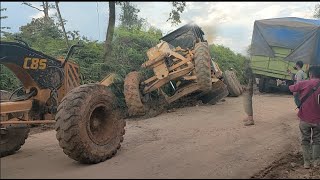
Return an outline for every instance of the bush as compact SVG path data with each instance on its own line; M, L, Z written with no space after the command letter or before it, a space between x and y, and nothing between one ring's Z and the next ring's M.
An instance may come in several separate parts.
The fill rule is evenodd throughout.
M210 53L212 58L214 58L214 61L217 62L222 71L225 71L231 69L229 68L233 68L236 72L236 74L241 84L245 84L244 68L244 64L247 59L246 57L240 54L236 54L228 48L221 45L211 45L209 46L210 50Z

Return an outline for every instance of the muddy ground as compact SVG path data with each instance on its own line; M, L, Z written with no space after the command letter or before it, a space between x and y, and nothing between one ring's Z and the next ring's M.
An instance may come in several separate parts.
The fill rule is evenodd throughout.
M254 105L256 125L248 127L242 126L242 120L245 116L242 105L242 97L235 98L227 97L224 101L212 106L207 106L199 104L189 104L196 106L172 109L155 117L146 119L127 119L126 135L122 147L116 156L109 160L95 165L83 165L68 158L62 151L55 137L55 132L51 126L32 128L30 136L20 151L13 155L1 158L1 178L319 178L319 170L306 170L302 168L302 157L299 151L299 137L298 122L293 101L291 95L258 94L254 95Z
M320 168L316 168L306 169L303 168L303 160L302 155L300 152L296 151L297 152L291 152L286 155L279 160L273 162L270 166L254 175L250 178L257 179L320 179Z

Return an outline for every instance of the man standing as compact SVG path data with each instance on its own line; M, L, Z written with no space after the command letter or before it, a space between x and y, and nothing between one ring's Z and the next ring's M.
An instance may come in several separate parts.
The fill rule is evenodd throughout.
M247 85L245 89L244 88L243 103L245 112L247 115L247 116L243 121L245 126L249 126L254 125L253 112L253 100L252 102L253 95L254 73L253 75L252 69L250 65L250 60L246 60L245 63L245 78L247 82Z
M294 69L298 71L297 72L295 75L289 70L288 69L289 74L294 75L293 80L294 80L294 84L295 84L306 79L306 77L305 73L302 69L304 64L303 63L302 61L297 61L295 66ZM297 106L298 106L298 105L300 101L299 99L300 95L299 93L293 93L294 97L294 100Z
M300 119L300 123L299 127L301 132L302 138L302 142L301 142L303 154L304 164L304 168L310 168L311 164L311 157L313 160L314 167L320 166L320 101L320 66L314 66L309 68L309 74L310 80L301 81L293 85L289 86L290 91L300 93L300 97L301 103L298 105L299 109L298 116ZM311 149L312 151L312 158L311 155ZM311 145L311 140L312 142L312 148Z

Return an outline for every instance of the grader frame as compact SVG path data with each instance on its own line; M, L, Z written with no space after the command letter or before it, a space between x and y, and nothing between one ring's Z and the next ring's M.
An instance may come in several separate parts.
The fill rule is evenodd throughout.
M141 77L139 72L135 71L129 73L126 77L124 85L124 92L129 116L137 116L144 115L148 110L148 94L156 90L163 96L168 104L172 103L182 98L191 94L196 94L195 99L199 98L203 96L209 98L206 102L216 103L220 99L228 95L228 91L225 84L221 83L216 83L222 80L222 72L217 64L211 58L207 41L203 37L204 33L202 32L201 28L194 24L188 24L161 38L160 43L148 50L147 53L148 60L140 66L142 68L152 69L153 75L145 80ZM173 89L173 95L168 95L163 88L167 85Z
M199 86L196 84L196 80L195 69L193 61L194 55L195 54L194 49L183 49L180 47L175 48L166 42L164 40L156 46L148 50L147 55L149 60L142 64L141 68L148 68L153 69L154 75L141 83L144 87L142 94L146 94L155 90L160 89L160 91L165 98L168 103L172 103L180 98L198 90L199 90ZM169 82L173 87L171 81L181 79L187 81L192 81L193 83L187 85L177 90L175 94L169 97L165 92L161 90L161 87ZM219 81L218 77L216 77L214 73L211 77L213 83ZM168 61L170 59L172 64L168 67ZM217 67L216 72L220 72L217 64L214 65Z

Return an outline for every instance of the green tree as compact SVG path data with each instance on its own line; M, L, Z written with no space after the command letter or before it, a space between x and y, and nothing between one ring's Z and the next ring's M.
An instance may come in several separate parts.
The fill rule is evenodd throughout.
M251 48L251 44L247 47L246 51L247 55L246 53L247 57L251 57L252 49Z
M55 6L47 1L42 1L42 5L39 5L43 8L41 9L39 8L30 3L24 2L23 1L22 5L25 5L35 9L39 11L44 13L44 19L45 21L50 19L49 15L49 11L51 8L55 8L53 7Z
M115 18L116 20L115 13L115 3L117 3L113 1L109 1L109 19L108 24L106 37L105 44L105 50L104 57L106 62L107 62L110 54L112 50L112 41L114 32L115 24Z
M138 17L138 13L141 11L135 7L137 6L131 4L130 2L123 2L121 6L120 22L121 22L120 26L129 29L133 29L133 28L137 29L141 29L145 20L146 19L140 18Z
M314 14L314 18L316 18L320 19L320 4L317 4L315 7Z
M70 48L70 46L68 38L64 25L65 23L62 18L60 11L59 5L57 1L55 1L55 7L57 11L58 17L60 24L60 25L62 28L63 32L66 42L68 48Z
M40 37L43 38L55 38L60 39L63 37L63 33L62 32L52 18L46 19L43 16L42 18L32 19L32 21L26 25L20 27L21 35L21 36L30 40L35 41L37 37L38 38Z
M112 41L114 32L116 16L115 15L115 5L122 5L122 2L116 1L118 2L113 1L109 1L109 18L107 32L105 44L105 53L104 58L105 56L105 60L107 63L110 53L111 55L112 49ZM169 15L169 19L166 21L171 21L172 24L177 24L181 23L180 18L180 14L185 10L186 4L185 2L179 2L175 1L173 2L172 3L172 10L170 14Z
M180 23L181 23L180 16L180 14L184 11L186 6L186 2L180 1L182 2L177 1L173 1L172 4L172 10L169 15L169 19L168 17L167 21L171 21L171 24L176 25Z
M9 27L5 26L1 26L0 32L2 33L0 34L7 33L6 31L3 31L3 29L12 29ZM0 15L0 20L2 25L3 20L8 18L8 16L1 16ZM0 14L2 15L2 11L6 11L8 9L6 8L1 8L0 10Z
M67 34L71 36L68 36L68 38L71 38L73 40L80 40L80 32L75 30L72 31L68 31Z
M212 57L219 65L222 71L228 70L231 68L233 68L236 72L237 76L239 79L241 83L245 83L244 71L243 69L245 61L248 60L248 57L246 57L238 53L238 54L235 53L227 47L225 47L221 45L210 45L209 47L210 49L210 53Z

